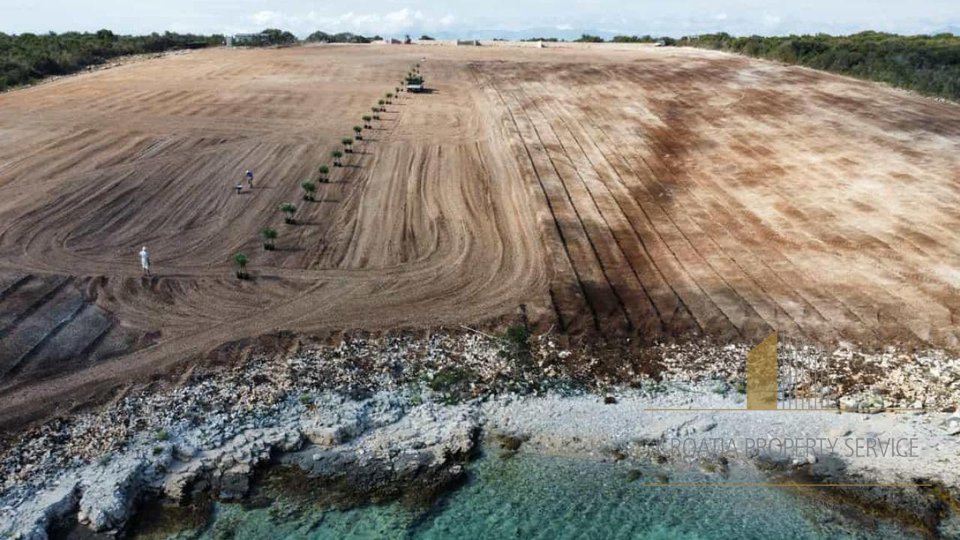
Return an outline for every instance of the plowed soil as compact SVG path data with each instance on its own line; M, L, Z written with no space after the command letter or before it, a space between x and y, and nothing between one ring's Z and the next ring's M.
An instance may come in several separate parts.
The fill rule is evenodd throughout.
M535 328L611 339L757 341L775 329L788 339L828 344L844 338L868 346L890 345L957 348L960 272L960 108L866 82L710 52L672 48L379 46L317 46L270 50L206 50L128 65L0 95L0 423L9 426L175 366L230 342L283 331L305 333L482 323L515 314L522 304ZM431 93L396 98L319 190L315 202L301 201L300 181L314 178L351 127L420 59ZM236 280L230 258L239 251L250 256L251 281ZM256 235L265 225L278 229L277 250L264 252ZM143 244L151 250L155 276L142 278L136 254ZM277 206L284 201L298 204L297 225L285 225ZM238 195L232 189L247 168L257 172L254 188Z

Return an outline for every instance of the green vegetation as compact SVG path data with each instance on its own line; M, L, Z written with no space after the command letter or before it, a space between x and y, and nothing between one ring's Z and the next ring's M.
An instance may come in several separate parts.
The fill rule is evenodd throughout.
M676 41L676 45L689 46L734 52L756 57L805 66L885 83L927 94L960 100L960 36L948 34L905 36L874 32L863 32L848 36L811 35L776 37L734 37L724 33L687 37Z
M354 141L355 140L351 137L345 137L341 139L341 143L342 143L344 147L344 151L347 153L352 153L352 145Z
M456 366L445 366L430 376L426 382L427 387L441 395L440 401L448 404L460 402L471 397L471 392L470 383L477 379L477 374L468 368Z
M265 250L271 250L275 249L274 242L278 235L276 230L268 227L261 229L260 234L263 240L263 246Z
M319 181L322 183L329 183L329 167L325 165L321 165L318 170L320 176Z
M258 34L235 36L233 43L237 46L258 46L265 47L283 45L292 45L298 43L298 39L291 32L273 28L264 30Z
M249 276L246 271L246 267L249 261L248 257L242 253L238 253L234 255L233 260L234 263L237 267L236 277L239 279L247 279Z
M308 180L301 183L301 186L304 191L303 200L308 201L315 201L314 195L317 189L317 187L315 183L309 180Z
M355 136L354 136L356 140L362 140L362 135L363 127L359 126L353 126L353 130L355 134Z
M161 441L166 441L170 439L170 435L168 431L164 430L159 430L156 434L156 440Z
M602 43L605 41L602 37L586 34L582 34L580 38L575 39L574 42L587 43Z
M294 204L290 203L282 203L279 207L280 211L285 214L285 223L290 224L295 224L296 222L294 216L297 210L297 208Z
M31 83L48 76L70 74L91 66L101 64L112 58L135 54L157 53L171 50L199 48L223 44L223 35L207 36L169 33L140 36L119 36L108 30L101 30L95 33L70 32L61 34L52 33L39 35L28 33L16 35L0 34L0 90Z
M515 325L508 328L504 338L504 347L501 351L501 355L519 360L525 360L529 358L530 354L530 342L529 344L530 332L526 327L521 325Z
M434 39L433 37L423 34L419 39L422 41L433 41Z
M637 36L635 35L628 36L624 35L616 35L609 41L615 43L662 43L665 45L671 45L675 44L676 40L669 37L663 37L657 38L650 35Z
M372 128L371 122L373 118L372 116L368 115L364 115L362 118L364 124L363 127L366 128Z
M331 34L321 31L316 31L308 36L305 40L306 42L327 43L357 43L366 44L383 39L379 36L367 37L361 35L357 35L349 32L344 32L335 34Z
M333 157L334 161L334 166L337 167L342 167L341 157L342 158L344 153L339 150L335 150L331 152L331 156Z
M531 38L522 39L521 41L526 42L536 42L540 41L545 42L558 42L563 41L555 37L535 37Z

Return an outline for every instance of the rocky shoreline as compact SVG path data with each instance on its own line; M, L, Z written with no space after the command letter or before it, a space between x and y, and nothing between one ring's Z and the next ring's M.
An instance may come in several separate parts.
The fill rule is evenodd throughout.
M94 532L123 534L138 505L157 498L182 503L204 497L232 500L245 498L257 471L268 465L288 467L310 477L349 488L359 499L375 502L417 493L430 497L463 479L464 466L483 439L511 450L585 456L603 460L693 464L721 475L731 459L764 466L776 481L792 482L897 484L898 488L846 489L842 496L864 510L894 516L920 516L909 524L937 536L960 532L960 476L960 418L954 410L960 385L960 362L943 353L905 354L892 351L869 356L844 346L828 353L812 348L782 347L782 357L829 382L818 397L837 406L837 411L726 414L716 411L745 408L742 386L746 346L661 345L636 356L565 347L549 335L532 339L517 329L502 338L471 332L342 340L338 345L314 344L279 355L256 354L241 364L196 372L182 385L134 390L104 408L48 423L26 432L0 452L0 537L46 538L50 528L73 522ZM912 456L843 455L837 452L748 452L748 441L822 439L880 441L891 439L916 441ZM873 414L883 407L909 407L919 404L925 411Z

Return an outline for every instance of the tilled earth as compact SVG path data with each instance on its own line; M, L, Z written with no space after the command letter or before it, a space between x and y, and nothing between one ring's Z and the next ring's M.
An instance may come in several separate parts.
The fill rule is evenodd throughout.
M865 82L706 51L667 48L560 47L320 46L269 50L205 50L126 65L0 95L0 424L9 428L106 395L148 376L189 370L188 360L285 332L324 334L349 329L423 328L522 319L536 329L638 344L680 340L755 343L774 330L795 342L957 349L960 275L960 107ZM330 153L417 61L434 92L395 98L309 203L301 200L300 184L331 163ZM235 280L230 260L237 251L250 255L251 281ZM141 278L136 254L142 244L151 250L156 275ZM263 251L257 234L266 225L279 230L276 251ZM285 225L277 206L284 201L298 204L297 225ZM237 195L232 189L247 168L257 172L253 189Z

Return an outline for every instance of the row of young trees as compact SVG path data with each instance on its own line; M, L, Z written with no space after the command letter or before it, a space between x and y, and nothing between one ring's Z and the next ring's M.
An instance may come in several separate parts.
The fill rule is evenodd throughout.
M221 35L209 36L171 33L130 36L117 35L108 30L101 30L95 33L80 33L76 32L39 34L25 33L17 35L0 34L0 90L31 83L48 76L69 74L120 56L135 54L155 53L172 50L198 48L222 44L225 38Z
M387 106L392 104L393 99L399 99L403 82L412 77L421 77L419 62L410 71L400 86L395 87L392 92L388 91L384 95L371 110L372 114L361 116L362 124L352 127L353 135L341 139L342 150L338 148L331 152L332 163L333 167L344 167L343 160L345 154L353 153L353 143L363 140L363 132L374 128L374 121L380 120L379 113L387 112ZM314 202L317 189L317 183L330 183L330 166L324 164L319 166L317 180L310 179L303 181L300 185L303 191L302 198L305 202ZM271 227L264 227L260 232L264 250L270 251L275 249L275 242L279 235L277 230ZM236 253L232 259L237 268L236 275L239 279L248 279L247 267L250 258L244 253ZM284 222L289 225L296 225L296 217L297 207L294 203L286 202L280 204L278 209L284 216Z
M772 37L753 36L745 37L734 37L724 33L685 37L677 41L675 45L699 47L727 51L814 68L881 82L931 95L960 100L960 36L949 34L906 36L874 32L863 32L849 36L811 35Z

